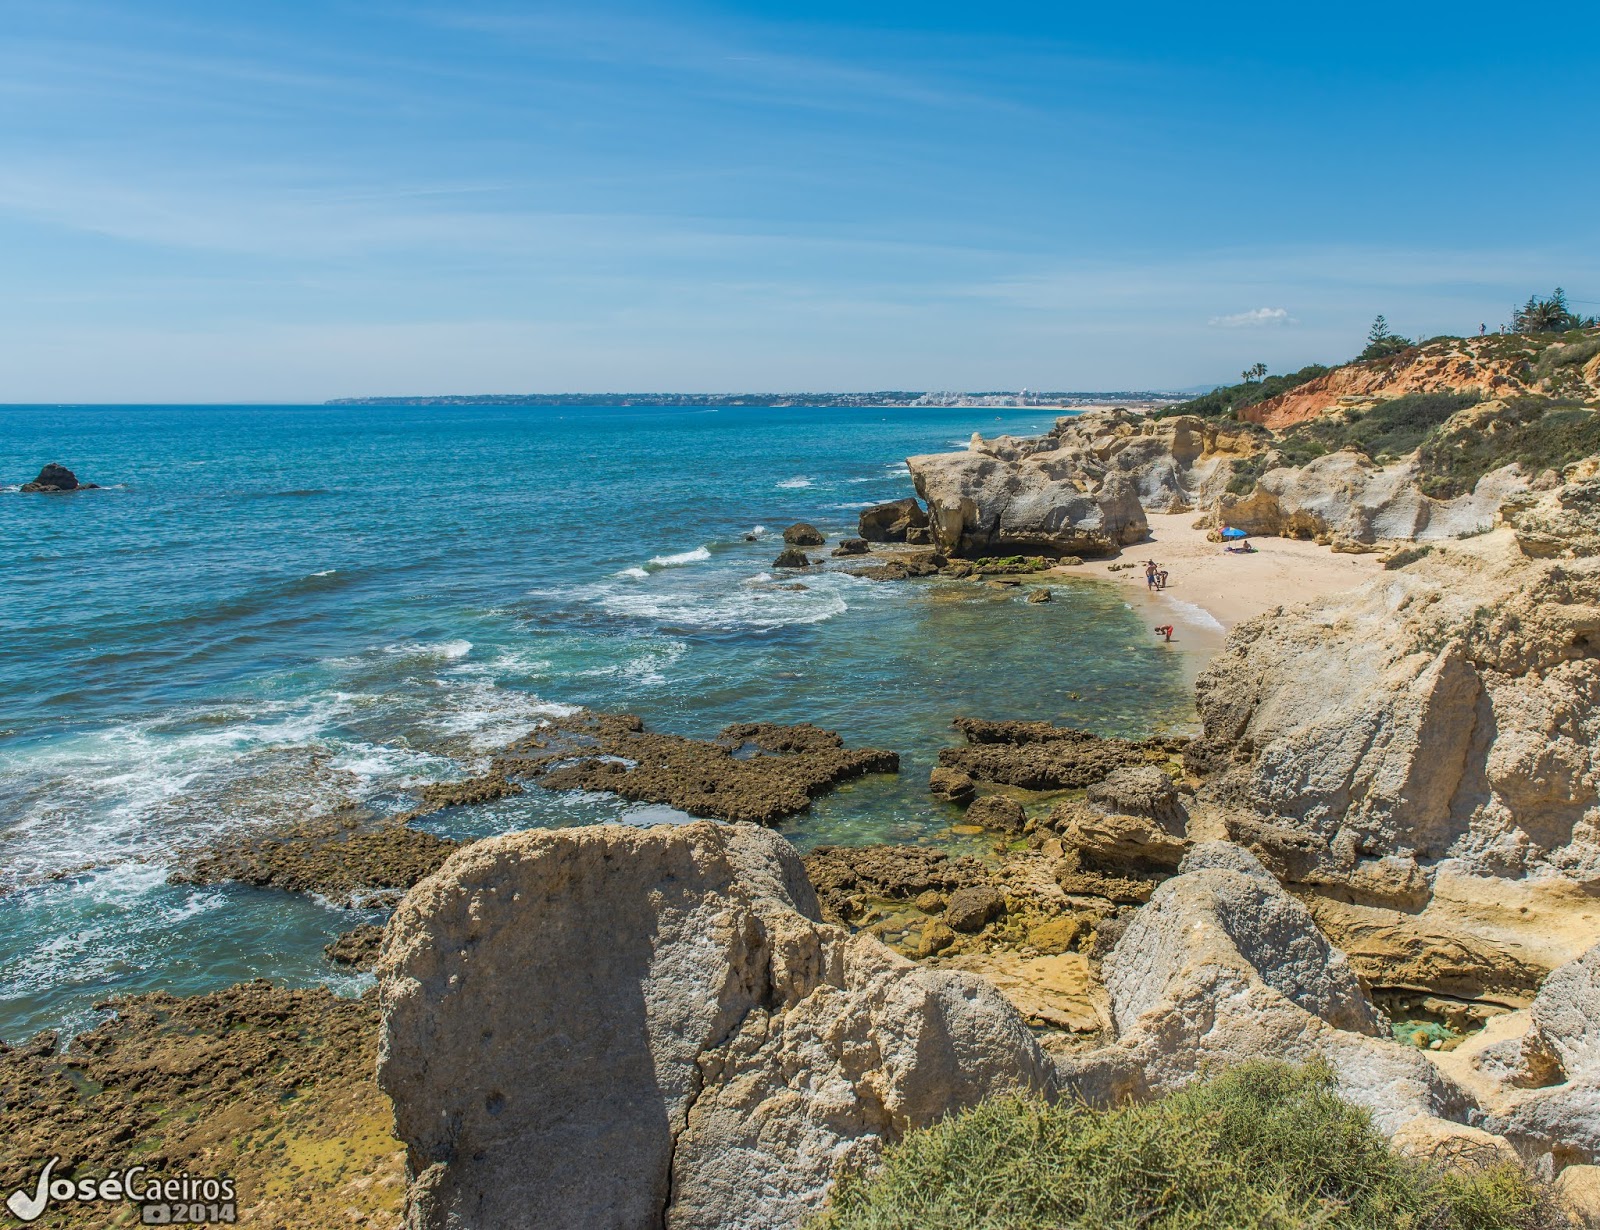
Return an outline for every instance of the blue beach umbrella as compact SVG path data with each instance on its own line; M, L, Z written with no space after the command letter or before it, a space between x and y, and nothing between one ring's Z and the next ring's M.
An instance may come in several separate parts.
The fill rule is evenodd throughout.
M1240 529L1230 527L1223 530L1221 535L1225 539L1243 539L1247 537L1247 532Z

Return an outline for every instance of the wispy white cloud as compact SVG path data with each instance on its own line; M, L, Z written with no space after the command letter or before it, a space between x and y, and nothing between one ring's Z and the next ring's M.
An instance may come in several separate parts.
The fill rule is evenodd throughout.
M1208 322L1210 326L1228 328L1249 328L1282 326L1298 324L1298 320L1290 316L1286 308L1278 307L1262 307L1253 310L1227 315L1211 317Z

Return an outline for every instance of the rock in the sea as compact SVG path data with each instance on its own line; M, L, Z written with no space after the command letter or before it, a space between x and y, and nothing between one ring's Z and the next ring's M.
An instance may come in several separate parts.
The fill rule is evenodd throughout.
M962 771L937 766L930 771L929 788L930 792L935 798L964 807L971 803L976 796L976 785L971 776Z
M791 569L808 568L812 562L803 550L793 547L785 547L774 560L773 567Z
M1042 587L1031 588L1027 598L1027 602L1036 604L1043 603L1047 603L1052 601L1052 593L1050 589Z
M376 963L383 934L383 927L373 924L361 924L337 936L335 940L324 947L324 954L331 963L361 970L370 969Z
M976 799L968 808L965 815L966 823L1009 832L1021 832L1027 821L1026 811L1019 802L1001 795L990 795Z
M870 546L866 540L858 537L850 537L842 540L832 553L835 557L860 556L868 554Z
M876 505L861 512L858 519L858 535L867 542L894 543L917 541L912 535L914 531L927 529L928 517L914 498L908 498Z
M802 547L823 545L826 540L822 532L810 523L796 522L783 531L783 541L789 545Z
M82 484L71 470L56 463L51 463L44 466L35 479L21 486L20 490L25 493L44 493L67 492L83 489L96 489L97 484Z
M1266 1055L1300 1063L1319 1056L1333 1068L1339 1093L1372 1112L1376 1126L1391 1133L1420 1114L1461 1119L1471 1104L1468 1096L1417 1051L1393 1042L1343 954L1327 943L1304 906L1285 892L1247 850L1224 843L1200 843L1189 853L1179 875L1164 882L1129 923L1102 965L1118 1039L1113 1046L1062 1059L1063 1075L1097 1101L1162 1093L1187 1083L1208 1064L1225 1065Z
M1052 1094L1055 1073L1017 1013L990 984L975 976L917 967L872 939L822 922L798 856L783 840L758 827L699 824L642 830L613 826L517 833L476 843L408 896L391 923L379 971L384 1018L379 1073L411 1162L410 1224L418 1229L517 1226L769 1230L797 1226L818 1209L840 1171L873 1163L900 1135L1010 1088Z
M665 804L696 816L769 824L808 809L811 799L841 782L869 774L898 772L899 758L892 750L847 748L838 734L806 724L737 723L724 728L713 742L648 732L636 715L582 713L556 719L514 743L495 759L493 771L501 776L526 776L548 790L588 790L612 793L633 801Z
M1082 788L1101 781L1118 768L1165 762L1181 751L1186 740L1155 739L1138 742L1100 738L1091 733L1044 722L994 721L962 717L952 723L967 737L968 747L943 749L938 756L941 766L963 772L973 779L1035 790Z

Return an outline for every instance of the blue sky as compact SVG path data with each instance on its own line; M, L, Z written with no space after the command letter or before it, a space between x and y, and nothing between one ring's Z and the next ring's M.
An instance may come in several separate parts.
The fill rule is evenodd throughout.
M0 401L300 401L361 394L501 391L1160 388L1227 379L1258 358L1277 370L1350 356L1377 311L1402 333L1461 332L1505 320L1511 302L1559 284L1600 313L1599 6L1353 5L794 4L212 3L5 0L0 6Z

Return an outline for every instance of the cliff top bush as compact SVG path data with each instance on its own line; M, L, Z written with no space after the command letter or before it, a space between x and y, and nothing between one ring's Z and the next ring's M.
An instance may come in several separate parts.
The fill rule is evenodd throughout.
M1544 1190L1516 1165L1442 1170L1400 1158L1371 1126L1367 1114L1336 1097L1328 1069L1256 1061L1157 1101L1101 1112L1074 1103L1051 1106L1021 1098L996 1099L930 1128L911 1133L891 1150L877 1175L844 1177L813 1230L1217 1230L1285 1230L1308 1226L1380 1230L1529 1230L1561 1225Z
M1228 418L1238 409L1264 401L1307 383L1325 374L1331 369L1323 365L1311 364L1291 374L1271 376L1217 389L1191 400L1156 410L1151 417L1164 418L1179 415L1193 415L1209 418Z
M1575 403L1542 396L1526 396L1508 400L1504 406L1464 428L1440 432L1424 444L1418 458L1422 471L1420 486L1424 493L1437 498L1451 498L1471 490L1485 473L1515 462L1532 478L1547 469L1559 469L1600 450L1600 415Z

